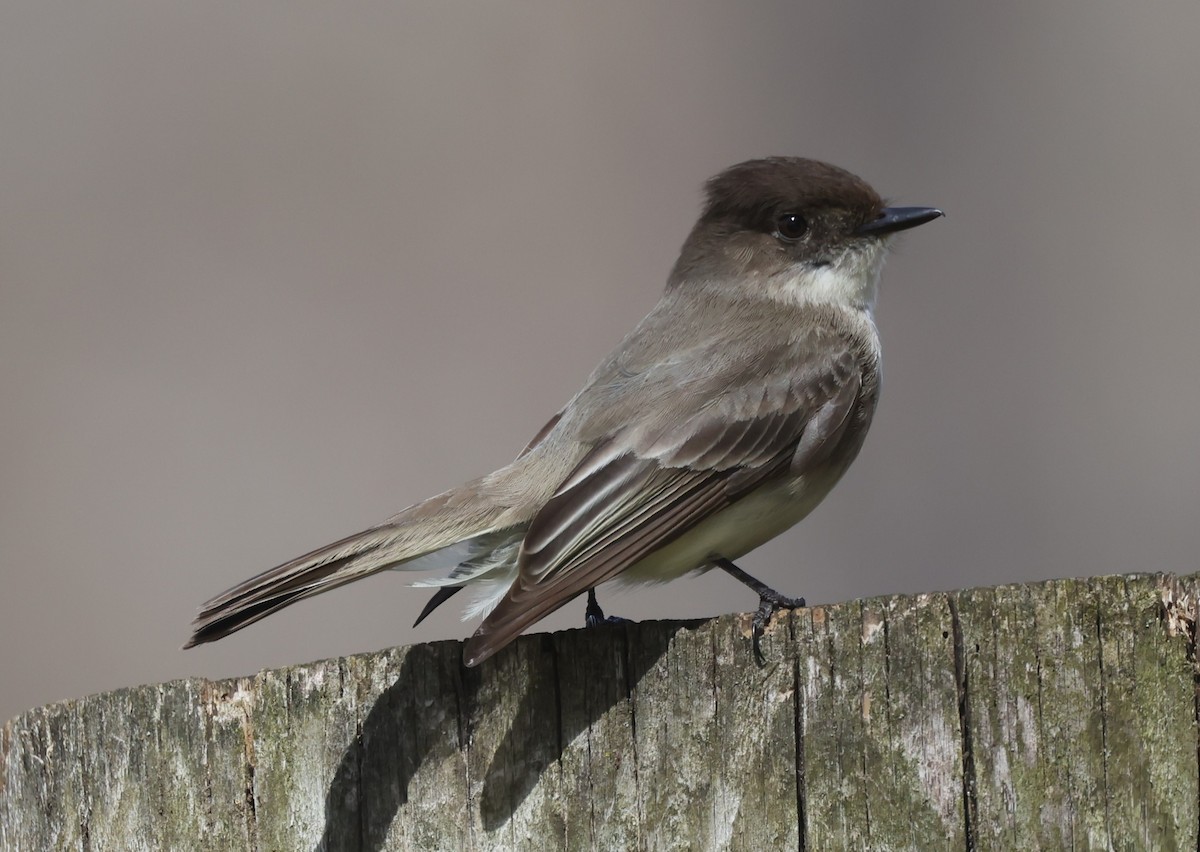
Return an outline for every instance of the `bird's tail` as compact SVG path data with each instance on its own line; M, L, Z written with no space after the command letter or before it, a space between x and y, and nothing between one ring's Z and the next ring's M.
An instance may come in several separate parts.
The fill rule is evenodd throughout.
M474 482L412 506L384 523L313 551L253 577L206 602L193 622L193 633L184 648L220 639L290 604L389 568L404 567L430 567L426 559L415 565L417 559L507 526L505 507L493 505L474 496Z

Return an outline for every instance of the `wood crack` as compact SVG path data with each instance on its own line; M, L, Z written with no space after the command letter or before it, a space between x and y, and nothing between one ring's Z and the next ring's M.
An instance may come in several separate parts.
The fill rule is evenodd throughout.
M801 680L801 672L799 647L797 641L796 614L792 613L788 620L789 638L792 647L793 679L793 716L794 732L796 803L798 827L798 849L802 852L807 848L807 825L806 776L803 721L804 717L804 697Z
M1096 659L1098 668L1101 741L1101 760L1104 795L1104 823L1106 836L1112 837L1111 806L1112 793L1109 776L1109 748L1108 715L1106 696L1107 684L1105 670L1101 611L1098 605L1095 612Z
M949 594L946 599L952 623L953 645L960 730L963 775L962 784L965 848L969 852L976 850L977 799L975 759L973 750L971 710L969 696L969 674L967 670L962 626L955 597Z

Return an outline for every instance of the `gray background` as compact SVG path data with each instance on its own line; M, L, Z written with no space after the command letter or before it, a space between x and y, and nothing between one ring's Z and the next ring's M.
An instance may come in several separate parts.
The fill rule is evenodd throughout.
M1196 570L1200 539L1197 375L1200 244L1200 4L1123 2L702 4L511 2L348 4L111 2L81 5L19 0L0 8L0 718L41 703L130 684L194 675L231 675L318 657L469 634L448 606L415 632L409 626L425 598L394 572L301 604L214 646L179 652L196 605L234 582L507 461L656 299L711 173L753 155L802 153L845 165L900 202L942 205L949 217L907 235L885 273L879 315L887 365L881 411L857 465L808 522L745 560L751 572L812 602L1102 572ZM753 607L751 594L717 574L605 600L614 611L637 618L697 616ZM552 630L581 623L581 602L541 624Z

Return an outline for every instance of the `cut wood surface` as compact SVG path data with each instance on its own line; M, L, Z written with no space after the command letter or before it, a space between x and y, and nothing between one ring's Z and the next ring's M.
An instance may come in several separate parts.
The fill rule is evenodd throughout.
M477 670L461 666L461 642L440 642L289 667L228 681L184 680L111 692L29 711L6 724L0 737L0 847L4 850L87 850L942 849L1197 849L1200 806L1194 625L1196 576L1127 575L865 600L803 609L777 617L763 640L764 666L754 664L746 615L691 622L652 622L524 637Z

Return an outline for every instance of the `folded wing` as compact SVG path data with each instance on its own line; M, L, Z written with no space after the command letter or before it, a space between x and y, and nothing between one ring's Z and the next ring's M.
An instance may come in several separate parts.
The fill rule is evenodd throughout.
M770 367L740 367L739 375L712 375L713 394L700 389L680 389L678 416L645 418L597 443L530 523L520 552L518 578L469 642L464 656L468 665L477 665L538 620L586 590L612 578L767 481L789 470L796 472L821 461L840 440L861 389L861 370L849 342L840 343L823 334L821 340L803 340L758 362Z

